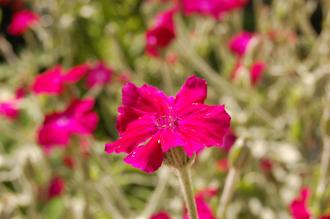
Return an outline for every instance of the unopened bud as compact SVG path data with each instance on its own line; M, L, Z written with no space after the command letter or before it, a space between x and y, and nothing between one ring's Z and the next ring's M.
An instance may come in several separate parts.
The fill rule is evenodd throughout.
M240 170L244 168L248 163L248 162L250 155L250 151L245 142L241 139L237 142L237 143L231 150L229 156L229 160L231 165L236 168Z
M177 169L183 168L190 165L194 162L194 157L191 157L191 158L187 156L182 147L177 147L169 150L165 155L165 163L168 165Z

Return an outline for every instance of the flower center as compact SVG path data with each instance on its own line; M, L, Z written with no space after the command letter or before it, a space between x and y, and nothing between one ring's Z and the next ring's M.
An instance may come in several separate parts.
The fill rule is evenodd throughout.
M160 116L156 121L156 124L159 129L175 129L178 125L178 118L176 116L170 115L162 115L164 116Z
M56 124L61 127L63 127L67 125L69 123L70 119L68 117L64 116L60 118L56 121Z

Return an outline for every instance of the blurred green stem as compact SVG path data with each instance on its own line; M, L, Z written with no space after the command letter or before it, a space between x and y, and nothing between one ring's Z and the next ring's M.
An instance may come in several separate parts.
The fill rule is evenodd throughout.
M327 174L329 169L330 159L330 140L329 133L330 109L329 105L330 97L330 86L328 86L326 90L326 97L324 101L325 106L324 109L322 116L321 123L321 131L323 138L323 148L320 167L320 172L319 181L317 185L316 191L316 195L317 199L315 203L317 206L317 210L321 210L321 203L320 203L324 194L326 187L327 178Z
M186 167L178 168L176 170L177 174L179 179L181 188L184 198L188 211L188 213L190 217L190 219L198 219L196 204L194 198L194 192L193 192L191 176L190 171L190 167L188 166L184 166Z
M237 168L233 167L231 167L227 176L226 179L223 191L221 195L218 208L217 215L219 218L224 219L226 218L226 212L228 204L230 201L232 197L234 190L236 182L239 176L239 171Z
M12 46L11 45L5 38L3 35L0 35L0 50L3 55L3 56L7 63L12 64L14 64L17 59L17 57L13 50Z
M174 95L174 91L173 82L171 75L170 67L168 65L165 59L163 58L160 62L160 70L162 75L163 83L164 88L167 93L171 95Z
M149 200L140 217L138 218L149 218L152 213L155 212L155 211L160 203L160 199L161 199L168 184L169 178L169 173L168 169L164 168L162 168L159 173L158 182L158 183L153 193L149 199Z

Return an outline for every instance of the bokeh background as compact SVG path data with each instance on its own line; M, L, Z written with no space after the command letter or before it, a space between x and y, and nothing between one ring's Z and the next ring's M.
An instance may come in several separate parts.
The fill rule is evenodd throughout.
M156 56L148 53L145 49L149 42L146 33L156 25L157 15L182 1L164 0L0 0L1 9L0 24L0 219L41 218L54 219L65 218L112 219L147 218L160 211L166 211L174 218L182 218L184 207L176 176L164 164L155 174L148 174L124 164L122 155L104 153L104 144L118 139L116 127L117 109L121 102L121 88L128 80L140 85L148 83L174 95L188 76L195 74L208 81L208 104L225 104L232 118L231 132L228 148L210 148L199 154L192 168L194 188L196 192L211 188L217 191L206 202L215 216L228 174L233 168L238 172L233 184L232 196L228 202L226 219L278 219L295 218L300 219L317 218L330 213L329 163L330 155L330 1L323 0L251 0L234 9L226 11L217 18L209 14L177 12L174 16L175 36ZM73 99L88 98L94 99L93 110L99 118L96 127L84 134L76 133L70 136L70 141L61 146L42 144L38 135L47 115L65 110ZM80 78L64 85L64 91L57 95L35 91L35 82L39 76L60 65L65 72L85 70ZM294 217L290 207L302 188L308 188L310 195L304 206L309 209L311 217ZM31 14L17 22L27 28L21 33L9 28L15 17L20 11L27 11L34 14L32 23L23 23L31 18ZM92 71L106 71L111 78L95 86L89 86L87 80ZM238 40L238 54L231 44L234 37L242 33L248 34L248 39ZM47 87L58 83L51 77L40 83ZM56 140L61 133L61 129L53 129L50 134Z

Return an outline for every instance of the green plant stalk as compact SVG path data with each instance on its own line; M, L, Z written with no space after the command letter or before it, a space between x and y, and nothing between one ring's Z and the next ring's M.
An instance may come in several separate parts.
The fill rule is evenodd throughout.
M220 197L219 205L218 207L217 216L221 218L221 219L225 219L226 217L226 210L229 202L232 197L234 190L236 181L239 175L239 171L237 168L233 167L231 168L230 169L228 175L227 175L223 191Z
M162 168L159 173L158 178L158 183L153 193L150 197L148 202L145 207L140 217L138 218L149 218L153 212L155 212L160 203L161 199L163 196L164 192L167 187L169 180L169 173L168 169Z
M196 203L195 202L194 195L190 173L190 168L189 166L185 166L185 167L175 169L178 171L176 171L179 179L182 192L188 211L188 213L190 217L190 219L198 219Z

